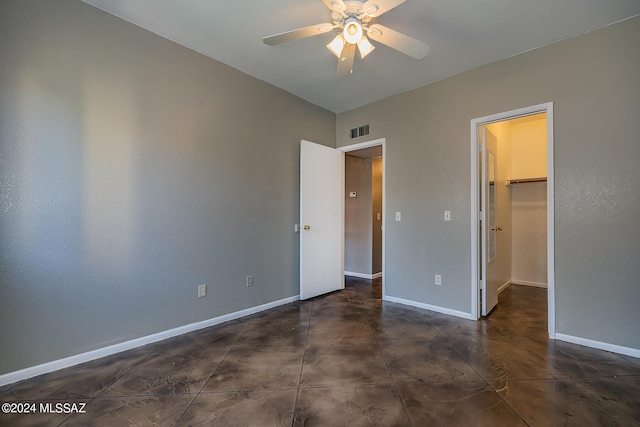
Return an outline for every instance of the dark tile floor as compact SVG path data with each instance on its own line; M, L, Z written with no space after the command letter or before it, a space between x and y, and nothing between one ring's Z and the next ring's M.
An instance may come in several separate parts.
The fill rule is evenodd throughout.
M499 304L488 319L474 322L380 300L380 282L347 278L347 289L311 300L291 304L138 349L31 379L0 389L0 401L19 402L86 403L86 413L66 414L0 415L0 425L87 426L209 425L222 426L623 426L640 425L640 360L546 338L546 290L513 285L501 294Z

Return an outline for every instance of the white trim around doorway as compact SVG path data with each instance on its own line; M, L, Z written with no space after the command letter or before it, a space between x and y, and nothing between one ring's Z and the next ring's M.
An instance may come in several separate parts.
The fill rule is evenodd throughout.
M479 204L478 152L477 130L478 126L508 120L540 113L546 113L547 133L547 275L548 301L548 331L550 339L556 339L555 310L555 279L554 230L554 196L553 117L553 102L532 106L472 119L470 133L471 159L470 163L471 169L471 277L471 318L480 319L480 302L478 297L479 289L478 279L479 275L479 235L478 226Z

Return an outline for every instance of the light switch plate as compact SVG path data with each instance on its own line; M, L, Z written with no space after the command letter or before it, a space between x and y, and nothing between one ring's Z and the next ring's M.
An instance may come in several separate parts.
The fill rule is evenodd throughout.
M395 220L397 221L401 221L401 212L396 212L395 215Z
M451 212L449 211L444 211L444 221L450 221L451 219Z

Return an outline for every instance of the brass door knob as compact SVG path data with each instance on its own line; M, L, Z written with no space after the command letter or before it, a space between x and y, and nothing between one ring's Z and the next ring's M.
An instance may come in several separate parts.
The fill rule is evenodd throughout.
M504 229L500 226L496 226L498 227L493 227L492 226L491 231L501 231Z
M304 230L310 230L311 227L308 225L304 225Z

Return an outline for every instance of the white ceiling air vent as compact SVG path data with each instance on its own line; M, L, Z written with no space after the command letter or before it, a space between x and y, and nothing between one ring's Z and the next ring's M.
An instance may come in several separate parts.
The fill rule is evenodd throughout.
M362 125L364 126L357 127L350 130L350 138L352 139L364 136L369 135L369 125Z

